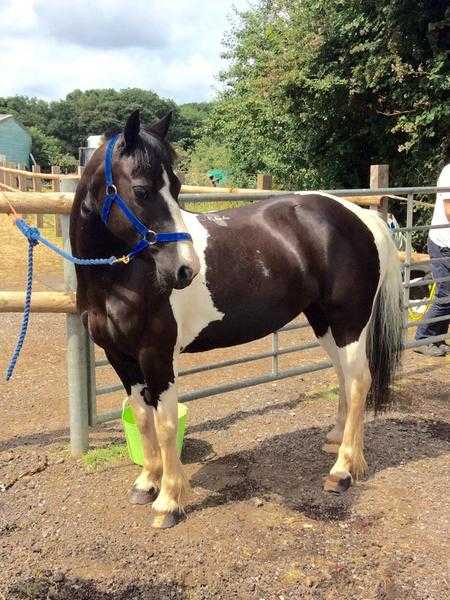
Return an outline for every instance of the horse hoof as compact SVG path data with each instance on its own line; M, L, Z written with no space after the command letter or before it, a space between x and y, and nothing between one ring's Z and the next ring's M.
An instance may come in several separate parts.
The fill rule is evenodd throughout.
M144 505L153 502L156 498L158 494L158 490L152 487L149 491L141 490L133 486L130 492L128 497L129 501L132 505Z
M184 518L184 514L178 511L174 512L166 513L160 513L154 512L152 522L151 524L153 528L161 529L165 529L173 527L179 523Z
M348 474L343 473L341 474L332 474L328 475L325 481L324 486L324 491L336 494L341 494L348 490L352 482L352 477Z
M326 453L333 454L338 454L339 448L340 447L339 443L335 442L332 442L326 441L322 447L322 451Z

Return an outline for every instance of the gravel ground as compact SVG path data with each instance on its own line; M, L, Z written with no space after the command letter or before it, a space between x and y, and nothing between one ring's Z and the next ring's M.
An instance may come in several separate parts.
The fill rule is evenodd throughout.
M340 497L322 493L322 478L332 465L332 458L319 450L336 412L335 375L328 370L190 403L185 447L182 458L193 489L186 520L172 530L156 531L149 526L150 507L130 507L126 494L139 469L124 458L93 471L68 455L64 320L61 315L33 315L30 333L13 382L0 384L3 409L0 429L0 599L147 599L208 599L277 600L300 599L448 599L448 494L450 470L449 375L450 357L432 360L407 351L396 385L397 410L376 419L367 416L367 452L369 475ZM238 376L252 377L270 367L270 360L186 378L181 389L224 383ZM20 319L19 315L0 315L0 362L3 370L14 344ZM20 289L23 276L22 258L0 253L1 288ZM91 436L92 445L99 448L123 439L119 422L96 427ZM58 289L62 282L58 264L43 272L40 264L38 287ZM236 348L184 358L186 366L236 356ZM303 354L283 358L282 368L324 358L316 349ZM284 334L283 345L299 343L305 333ZM118 405L121 394L101 400L101 410ZM112 381L107 369L98 375L100 382ZM252 352L268 348L264 340L251 347ZM244 345L238 352L244 354L250 350Z

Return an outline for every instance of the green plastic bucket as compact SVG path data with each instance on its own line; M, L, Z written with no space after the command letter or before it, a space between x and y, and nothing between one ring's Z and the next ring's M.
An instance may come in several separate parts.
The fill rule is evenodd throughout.
M142 466L144 461L143 449L141 437L134 415L132 408L129 404L125 402L122 412L122 421L129 455L131 460L136 464ZM187 416L187 405L180 403L178 405L178 420L177 443L177 450L179 456L183 447Z

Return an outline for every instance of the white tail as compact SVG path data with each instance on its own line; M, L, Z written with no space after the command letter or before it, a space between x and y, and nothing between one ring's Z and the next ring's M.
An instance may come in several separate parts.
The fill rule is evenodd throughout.
M368 404L376 412L387 408L392 402L390 391L391 384L397 367L399 363L403 344L403 324L402 315L403 293L402 283L398 253L388 230L383 223L379 229L377 238L382 237L381 252L379 251L381 281L375 300L369 327L367 342L367 353L372 379L372 383L368 398ZM376 246L380 249L380 244Z

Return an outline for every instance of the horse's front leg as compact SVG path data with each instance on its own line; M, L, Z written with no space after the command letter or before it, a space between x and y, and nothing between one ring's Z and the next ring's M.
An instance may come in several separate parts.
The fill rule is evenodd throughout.
M135 481L130 492L129 499L132 504L146 504L152 502L157 497L160 487L163 468L160 449L156 434L154 409L145 402L145 393L146 389L144 385L138 384L133 386L128 400L132 407L141 436L143 448L144 461L142 471Z
M129 392L128 401L132 408L141 435L144 458L143 469L134 483L130 492L129 499L132 504L146 504L152 502L158 494L162 472L162 466L161 455L155 429L153 409L147 403L145 399L146 386L143 385L144 375L138 361L112 347L107 347L105 351L109 361L119 376L125 388Z
M153 526L157 528L166 528L174 525L184 516L183 505L190 489L177 453L176 444L178 425L178 404L176 380L177 371L176 366L177 354L176 349L168 344L158 348L152 346L141 350L140 355L141 366L144 376L146 385L143 396L144 401L148 409L153 413L156 436L160 452L162 468L162 475L159 494L153 504Z
M160 394L155 414L155 421L157 437L161 452L163 471L160 493L153 504L154 517L152 525L157 528L166 528L175 525L184 515L183 507L189 491L189 484L184 472L178 455L176 446L178 423L178 414L176 382L169 383L168 389Z

